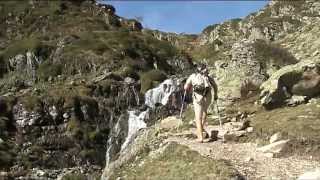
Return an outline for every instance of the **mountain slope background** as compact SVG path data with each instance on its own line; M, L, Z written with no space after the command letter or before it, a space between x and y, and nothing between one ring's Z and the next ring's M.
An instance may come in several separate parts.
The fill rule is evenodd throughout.
M114 7L90 1L33 1L0 1L0 130L0 168L6 178L55 178L63 176L67 178L99 178L106 163L107 149L110 154L111 162L129 164L116 168L116 177L124 177L137 172L153 177L152 165L158 163L190 171L190 175L199 176L191 161L204 161L203 166L214 166L214 173L208 169L208 177L234 177L241 178L244 174L238 173L236 166L228 161L211 161L185 147L174 144L163 147L166 137L161 130L154 130L154 123L172 112L160 106L147 122L150 127L138 133L136 142L140 145L136 149L134 144L128 147L128 158L122 154L121 146L128 135L128 110L138 109L145 110L143 104L145 92L170 77L175 76L183 79L193 71L193 64L199 62L207 63L219 86L219 103L226 122L244 116L254 129L253 133L235 139L239 142L252 142L264 145L272 134L280 132L292 142L288 155L301 156L311 155L318 159L320 138L317 132L320 126L318 108L319 73L314 67L308 72L309 62L319 67L319 40L320 4L316 1L271 1L265 8L242 19L235 19L219 24L209 26L198 35L167 33L155 30L144 29L138 21L117 16ZM144 172L140 169L132 169L129 162L133 162L131 155L146 162L151 172ZM190 128L185 122L192 120L192 109L190 105L184 114L185 118L183 130ZM213 106L209 118L209 123L216 124ZM304 83L311 88L297 91L299 83ZM295 94L305 96L302 102L294 101ZM194 154L194 158L185 160L183 154ZM288 97L281 93L284 86L288 91ZM161 156L149 157L154 152L159 152ZM268 82L272 80L282 82L275 85ZM167 152L169 147L168 156L162 156L161 152ZM109 171L106 167L104 175L110 176ZM265 101L260 101L260 92L267 92L261 95ZM177 173L171 172L170 177L176 177ZM175 157L177 161L165 161Z

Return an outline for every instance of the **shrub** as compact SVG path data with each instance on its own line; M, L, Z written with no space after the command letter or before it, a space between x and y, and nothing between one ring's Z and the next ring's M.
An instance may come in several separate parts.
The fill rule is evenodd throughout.
M62 180L86 180L87 179L85 175L74 173L70 173L65 175L62 177Z
M3 57L6 61L7 60L12 57L13 57L18 54L23 54L29 51L35 52L37 55L40 50L41 50L42 44L40 40L38 38L34 37L30 37L28 38L14 42L7 47L3 53Z
M12 155L8 152L4 151L0 151L0 168L7 167L11 165L13 161L13 159Z
M6 72L7 74L7 64L4 59L2 55L0 55L0 77L1 79Z
M40 65L37 71L38 78L42 80L48 80L49 77L56 77L57 75L61 75L62 73L63 66L60 64L55 64L48 61L45 62L41 64Z
M145 72L140 74L141 88L140 92L144 93L148 90L152 88L162 81L166 79L167 77L162 71L156 70L150 70L152 71Z
M42 104L40 97L39 97L32 95L28 95L23 97L22 97L21 101L24 107L28 111L37 111L41 110Z
M255 49L256 53L257 56L261 63L265 66L270 63L272 63L280 67L284 66L285 65L294 64L298 62L296 58L289 52L285 49L279 46L279 45L267 43L266 41L262 40L256 40L253 45ZM269 62L272 61L273 59L273 62Z

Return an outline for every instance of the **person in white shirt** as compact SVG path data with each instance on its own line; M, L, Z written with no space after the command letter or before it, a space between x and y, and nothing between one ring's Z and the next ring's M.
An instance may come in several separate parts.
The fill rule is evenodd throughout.
M211 104L212 98L211 90L213 89L214 91L214 100L215 102L218 98L217 91L217 86L213 78L209 77L208 74L208 70L205 64L199 64L197 68L197 72L190 75L186 82L184 86L184 90L187 91L193 91L192 98L193 96L193 102L195 115L195 119L197 128L197 138L198 136L197 142L203 142L204 138L203 136L204 126L206 122L207 114L207 110L210 104Z

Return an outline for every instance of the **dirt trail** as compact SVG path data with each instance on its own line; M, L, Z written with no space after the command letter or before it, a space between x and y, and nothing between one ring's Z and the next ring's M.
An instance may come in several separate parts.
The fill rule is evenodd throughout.
M253 179L280 179L282 180L295 179L305 172L313 170L318 167L320 167L320 162L312 160L310 157L305 157L295 156L275 158L266 157L263 153L257 151L257 145L253 143L245 143L225 142L225 143L220 140L212 142L204 143L198 143L191 139L185 137L177 136L172 136L167 139L168 142L176 142L182 145L188 146L189 148L198 152L202 155L210 158L217 159L224 159L230 161L235 168L245 177L250 180ZM187 131L183 133L188 133L191 131Z

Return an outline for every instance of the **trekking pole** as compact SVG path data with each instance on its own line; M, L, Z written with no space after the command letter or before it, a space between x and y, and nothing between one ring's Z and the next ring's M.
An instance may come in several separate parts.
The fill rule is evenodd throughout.
M186 91L185 89L182 101L182 104L180 112L180 116L179 116L181 120L182 118L182 114L184 106L184 103L186 95Z
M217 113L220 126L222 129L222 119L221 121L220 111L219 110L217 101L215 101L216 111Z
M215 101L216 110L218 117L219 122L221 130L223 131L222 121L221 118L219 109L217 101ZM222 138L222 142L225 142L225 137L223 133Z

